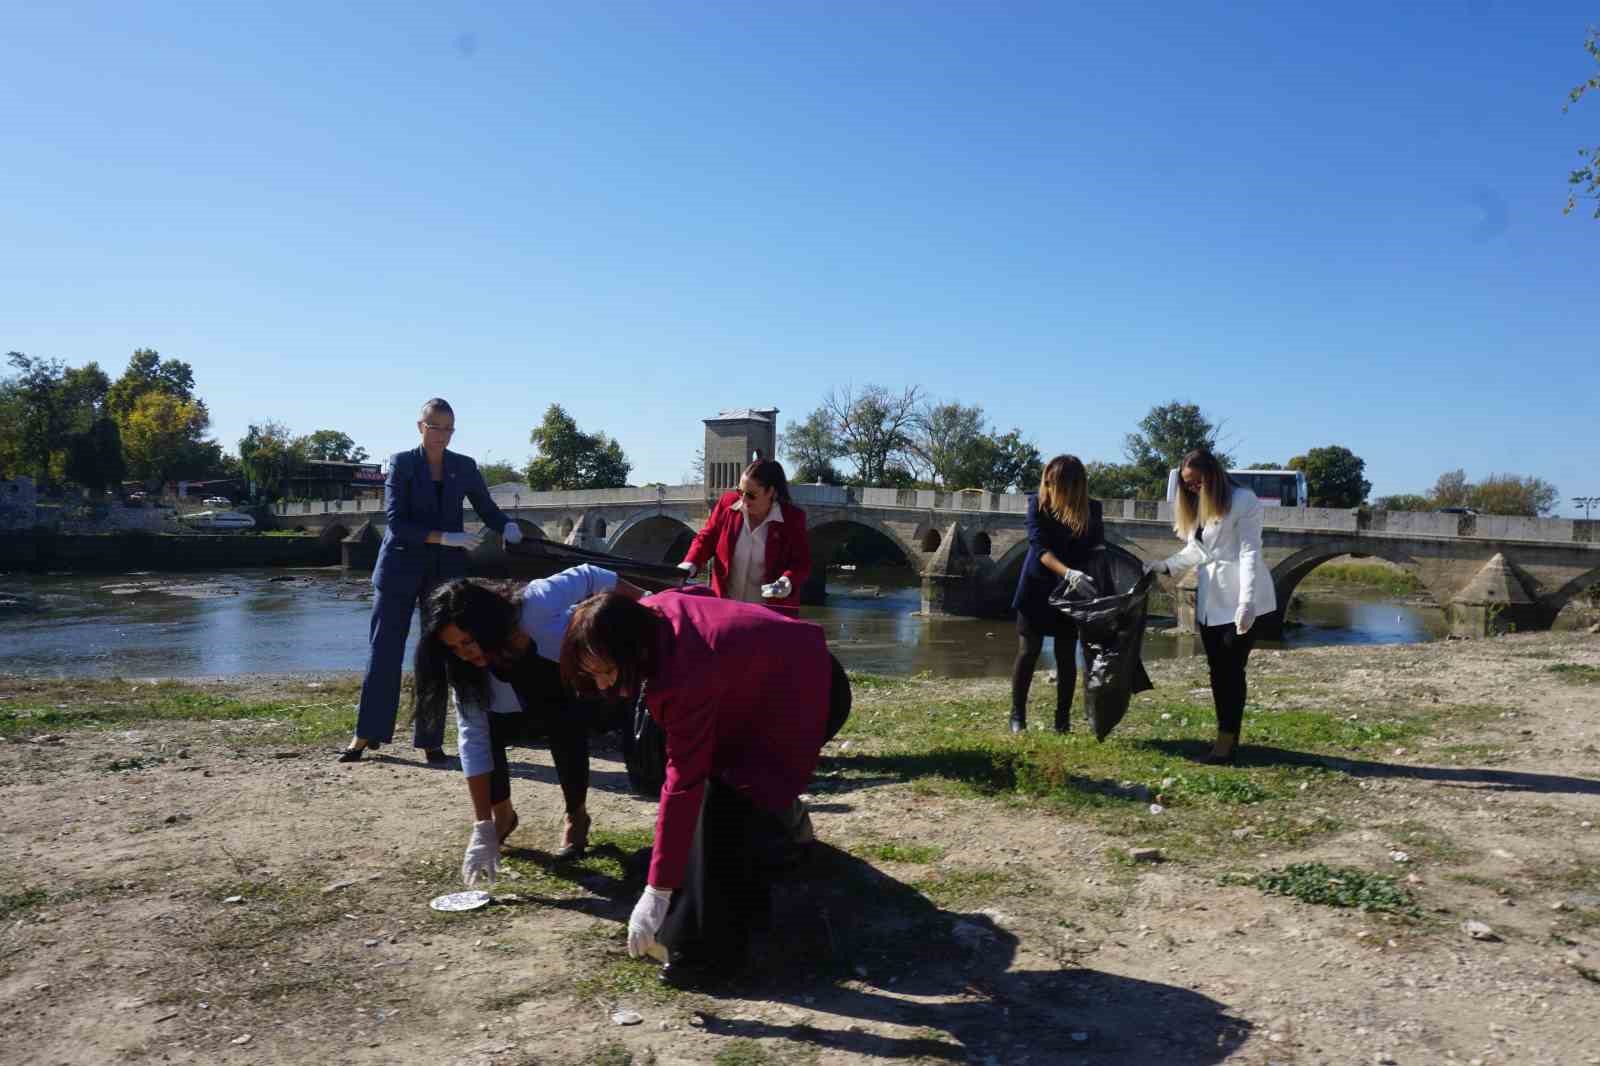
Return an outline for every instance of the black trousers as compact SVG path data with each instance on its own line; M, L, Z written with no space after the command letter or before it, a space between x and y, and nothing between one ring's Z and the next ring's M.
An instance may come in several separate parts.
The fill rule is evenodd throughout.
M490 783L490 801L497 803L510 799L510 781L507 748L511 746L532 746L547 739L568 813L573 814L584 808L589 784L589 742L588 731L576 708L569 707L563 703L549 708L528 709L512 714L488 713L493 762Z
M1018 652L1012 669L1012 713L1014 717L1025 717L1028 697L1035 668L1047 635L1053 636L1057 671L1056 696L1056 718L1064 725L1069 716L1076 686L1076 654L1078 635L1075 625L1063 618L1051 627L1054 632L1048 632L1025 612L1019 611L1017 616Z
M770 918L772 883L777 872L792 863L792 846L780 816L755 806L737 790L713 777L708 781L683 883L676 889L657 939L670 950L672 958L735 965L744 962L752 929Z
M1207 659L1219 733L1239 734L1246 700L1246 664L1260 628L1260 620L1243 636L1238 635L1234 623L1200 627L1202 642Z

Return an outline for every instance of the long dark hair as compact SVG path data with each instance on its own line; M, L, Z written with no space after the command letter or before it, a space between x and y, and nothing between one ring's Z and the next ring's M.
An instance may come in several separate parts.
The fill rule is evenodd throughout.
M770 459L759 459L750 463L742 473L741 478L749 478L774 491L779 502L786 505L791 503L789 488L784 468L778 461Z
M522 587L517 582L476 579L457 579L439 585L426 596L421 605L421 632L414 656L413 720L431 727L441 726L446 709L448 689L455 691L458 703L471 700L486 708L489 704L488 670L469 663L455 655L438 636L444 625L455 625L473 638L485 655L493 659L517 629Z
M1202 526L1214 519L1226 516L1231 508L1232 482L1218 460L1208 449L1200 448L1185 455L1179 467L1179 476L1174 511L1174 531L1181 537L1191 536ZM1200 475L1203 489L1198 494L1183 485L1182 475L1186 468Z
M607 592L582 601L574 609L563 641L560 658L561 679L564 685L581 696L595 695L595 686L581 667L585 658L605 660L614 664L618 672L616 687L626 692L637 693L641 683L653 675L657 667L657 638L666 622L651 608L620 594Z

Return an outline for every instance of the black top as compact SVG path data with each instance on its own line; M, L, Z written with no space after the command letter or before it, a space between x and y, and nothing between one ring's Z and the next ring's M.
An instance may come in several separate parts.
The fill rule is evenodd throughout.
M1012 605L1013 609L1028 615L1031 620L1045 622L1053 619L1054 613L1048 606L1048 595L1061 579L1042 564L1041 557L1047 550L1070 569L1085 569L1091 549L1104 543L1103 510L1099 500L1089 500L1090 513L1088 527L1082 534L1076 535L1064 524L1039 507L1037 494L1029 494L1027 516L1028 552L1022 567Z

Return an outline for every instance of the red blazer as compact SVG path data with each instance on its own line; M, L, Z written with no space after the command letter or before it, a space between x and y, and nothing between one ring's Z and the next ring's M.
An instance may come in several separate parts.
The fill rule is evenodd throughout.
M770 584L786 573L793 587L788 599L764 601L765 605L792 617L798 617L801 589L810 576L811 562L805 512L797 506L775 502L782 510L783 521L769 523L765 548L765 566L761 584ZM718 597L726 597L735 544L744 527L743 509L734 507L743 499L738 491L729 491L720 498L703 527L695 537L684 559L699 568L711 560L711 589Z
M809 783L819 757L827 721L832 671L822 627L780 615L759 605L719 599L701 590L668 590L640 600L666 620L657 644L657 667L646 688L646 708L665 735L666 773L658 811L649 883L661 889L681 886L708 778L714 776L744 794L754 805L777 812L788 808Z

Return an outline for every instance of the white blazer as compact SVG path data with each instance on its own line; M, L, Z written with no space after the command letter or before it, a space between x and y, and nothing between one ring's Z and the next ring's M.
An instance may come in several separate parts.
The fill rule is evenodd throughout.
M1233 487L1228 515L1205 524L1196 536L1191 536L1182 550L1164 560L1169 572L1176 574L1199 566L1196 617L1200 625L1213 626L1234 623L1240 603L1253 602L1258 617L1277 609L1273 579L1260 554L1265 509L1254 493L1245 487Z

